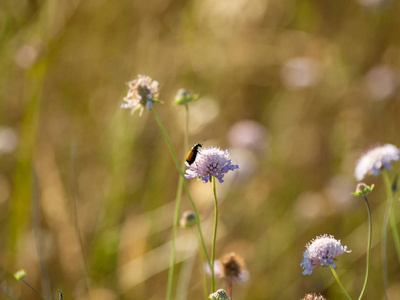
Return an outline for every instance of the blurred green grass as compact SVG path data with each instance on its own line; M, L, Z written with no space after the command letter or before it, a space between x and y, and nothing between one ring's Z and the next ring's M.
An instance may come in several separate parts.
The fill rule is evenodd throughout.
M355 162L364 148L377 142L389 142L399 146L400 106L398 89L399 63L399 2L382 0L377 7L367 7L355 1L246 1L242 0L194 1L17 1L5 0L0 3L0 125L14 129L19 139L18 149L0 155L0 266L11 274L21 268L27 269L27 280L40 289L41 278L31 216L31 167L36 166L40 194L43 253L54 295L60 287L66 299L160 299L165 295L174 198L178 176L155 120L145 111L141 118L118 109L127 90L125 83L140 74L145 74L160 82L160 97L165 104L154 106L167 128L178 155L183 158L187 149L183 149L184 108L170 105L177 89L183 87L202 96L191 107L191 144L207 138L206 144L236 150L228 134L236 122L249 118L264 126L270 136L267 146L259 150L245 149L248 156L239 151L233 160L253 159L252 167L245 161L238 173L217 188L221 194L221 226L216 256L234 250L246 259L251 281L235 288L236 299L299 299L309 292L322 292L330 299L340 299L340 292L327 270L321 268L305 278L299 266L306 242L325 232L333 234L354 252L338 259L338 271L351 295L358 295L364 276L367 214L363 203L349 195L356 183L352 176ZM372 261L372 274L365 299L381 299L383 294L380 261L380 235L384 194L381 178L367 178L377 186L370 198L375 220ZM190 185L203 216L212 218L209 212L212 201L211 186L193 180ZM78 218L89 268L90 297L84 287L84 265L73 223L72 200L77 198ZM200 264L196 256L189 288L190 299L202 299ZM6 274L0 280L2 291L11 288L20 299L33 299L33 295ZM400 289L398 264L389 264L391 294L396 295ZM195 245L188 232L179 231L181 245ZM389 261L396 262L393 247L389 239ZM185 258L186 248L181 246L177 259ZM191 207L185 197L182 211ZM72 187L74 183L79 187L76 195Z

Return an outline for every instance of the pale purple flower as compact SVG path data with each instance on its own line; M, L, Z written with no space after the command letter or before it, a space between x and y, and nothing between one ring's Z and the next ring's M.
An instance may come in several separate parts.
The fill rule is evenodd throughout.
M232 171L239 168L239 166L233 164L229 156L229 150L222 151L220 148L212 147L210 148L206 148L198 152L195 162L190 165L187 162L186 165L189 169L186 172L185 178L189 179L196 178L201 178L204 183L210 182L212 176L216 177L220 183L224 182L223 179L224 175L229 171Z
M308 293L310 294L306 294L304 298L301 300L326 300L326 298L320 294L316 295L318 294L312 293Z
M380 174L380 170L384 168L389 170L392 168L391 163L393 161L398 161L400 158L400 150L395 146L391 144L386 144L382 145L379 145L371 149L364 153L358 161L355 170L355 178L359 181L363 179L367 175L372 175L376 176Z
M157 98L159 94L158 85L159 85L157 81L153 81L149 76L138 75L138 78L134 80L127 83L129 90L127 96L122 99L126 102L121 105L121 108L127 109L131 109L132 115L136 110L140 110L140 115L141 115L145 106L150 110L153 102L160 102Z
M319 236L306 245L306 250L303 254L303 259L300 265L304 270L302 274L305 275L309 275L312 273L313 269L319 266L331 266L336 270L335 258L345 253L349 253L352 251L347 250L347 246L341 246L340 240L336 240L332 235L328 235L324 234L324 235Z

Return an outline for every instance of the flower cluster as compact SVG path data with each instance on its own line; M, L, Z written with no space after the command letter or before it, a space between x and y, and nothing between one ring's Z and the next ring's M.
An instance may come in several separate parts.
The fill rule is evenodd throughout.
M391 162L400 160L400 150L395 146L391 144L386 144L382 145L376 146L365 152L358 161L356 165L355 172L355 178L359 181L363 179L367 175L372 175L376 176L380 174L380 170L384 168L390 170L392 167Z
M159 84L157 81L153 81L149 76L138 75L138 78L134 80L127 83L129 90L127 96L122 99L126 102L121 105L121 108L127 109L131 109L132 115L136 110L140 110L140 115L141 115L145 106L150 110L153 102L160 102L157 98L159 94L158 88Z
M210 182L212 176L216 177L222 184L224 175L228 172L239 168L239 165L234 165L229 157L229 150L222 151L220 148L212 147L210 148L206 148L199 152L194 163L190 165L187 162L186 165L189 169L186 172L185 178L189 179L196 178L201 178L204 183Z
M306 245L306 250L303 254L303 259L300 265L304 270L302 274L305 275L309 275L312 273L313 269L319 266L331 266L336 269L336 266L334 262L334 259L342 254L352 252L347 250L347 246L341 246L340 240L336 240L333 236L324 234L325 235L319 236Z
M310 293L306 295L305 296L302 300L325 300L327 299L320 294Z
M229 300L231 299L227 294L225 290L221 289L219 289L214 293L210 294L208 299L213 300Z

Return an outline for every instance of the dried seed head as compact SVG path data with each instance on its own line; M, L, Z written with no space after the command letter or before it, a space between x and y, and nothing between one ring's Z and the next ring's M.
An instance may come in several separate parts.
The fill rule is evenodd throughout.
M245 264L242 258L234 252L230 252L222 256L219 261L219 267L220 273L216 275L221 278L231 278L235 281L245 281L249 278L249 274L246 269Z

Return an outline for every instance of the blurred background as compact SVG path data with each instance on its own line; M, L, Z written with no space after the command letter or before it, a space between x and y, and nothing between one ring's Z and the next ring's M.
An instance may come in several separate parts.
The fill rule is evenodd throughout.
M97 1L1 0L0 8L0 299L40 299L12 274L20 269L27 270L26 280L53 300L61 288L65 299L165 299L178 173L154 118L146 109L141 117L119 108L128 90L126 83L140 74L147 75L160 82L160 97L165 103L154 105L169 134L176 151L182 160L188 150L184 146L185 109L172 103L178 89L183 88L200 95L199 100L189 105L191 145L206 139L205 145L229 149L234 163L241 168L227 175L224 184L217 184L220 206L217 257L233 250L245 260L250 276L249 280L234 287L234 299L301 299L307 292L321 292L329 299L342 299L343 295L328 269L318 268L309 276L302 276L300 265L305 245L319 234L332 234L353 251L338 258L338 274L353 298L358 296L364 280L367 236L367 211L363 200L349 195L355 188L354 165L364 149L378 142L400 145L400 99L399 88L400 52L400 5L398 1L380 0L326 1L312 0L205 0ZM177 263L173 299L203 299L200 258L192 231L179 229ZM383 299L380 234L385 206L385 194L381 177L368 177L365 182L377 184L369 198L374 220L371 275L365 299ZM206 241L211 244L213 212L212 186L193 179L188 183L202 217ZM400 270L389 234L389 286L393 299L400 294ZM191 208L185 192L181 211ZM395 163L391 178L400 170L399 163ZM216 287L226 288L226 282L219 280Z

